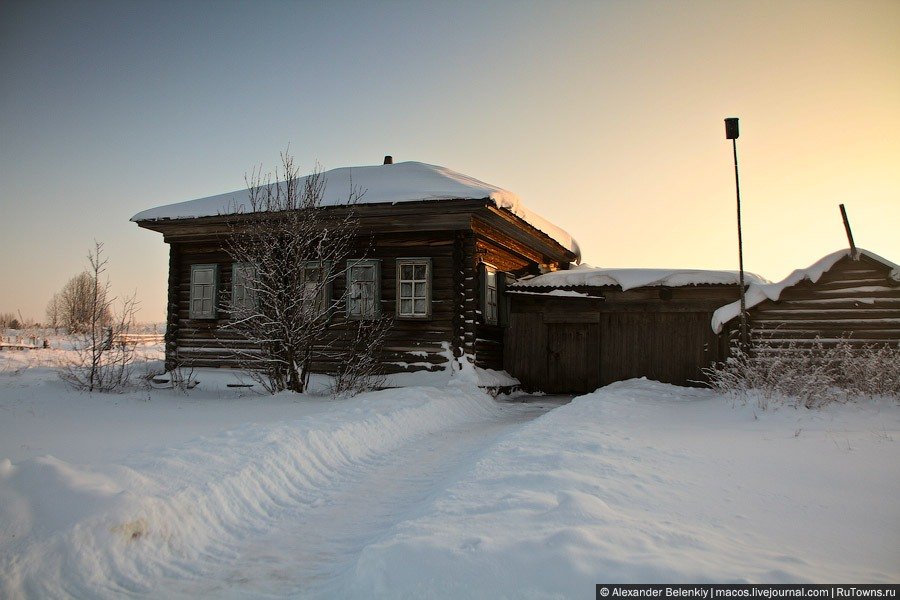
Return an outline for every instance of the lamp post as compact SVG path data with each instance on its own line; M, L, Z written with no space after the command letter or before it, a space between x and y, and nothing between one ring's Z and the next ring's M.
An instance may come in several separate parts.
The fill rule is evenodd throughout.
M739 266L740 306L740 345L743 350L747 349L749 341L748 337L745 292L745 282L743 262L741 215L741 203L739 182L738 163L736 144L736 140L739 136L739 131L738 118L725 118L726 138L732 140L734 161L737 205L737 222Z

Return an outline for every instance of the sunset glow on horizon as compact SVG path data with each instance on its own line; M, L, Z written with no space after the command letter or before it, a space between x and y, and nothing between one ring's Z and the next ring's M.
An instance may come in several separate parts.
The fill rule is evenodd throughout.
M159 234L140 229L128 219L140 210L243 188L244 174L259 164L272 168L288 143L302 170L380 163L382 155L444 166L517 193L528 207L575 236L585 262L606 267L737 269L736 212L731 142L725 139L724 117L740 117L739 154L746 269L775 281L848 244L837 205L846 204L857 245L900 263L900 2L689 2L262 4L6 3L0 10L0 158L0 233L7 255L1 266L0 312L16 312L41 321L48 298L85 265L84 256L95 238L106 242L115 290L121 295L137 289L144 321L163 321L166 291L167 247Z

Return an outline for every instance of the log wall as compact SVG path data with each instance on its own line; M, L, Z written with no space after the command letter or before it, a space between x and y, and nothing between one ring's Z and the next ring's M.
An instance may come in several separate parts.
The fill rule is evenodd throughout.
M891 278L891 267L863 255L857 260L847 257L840 260L815 283L805 280L784 290L777 301L767 300L748 310L751 335L756 343L763 342L771 349L793 344L807 346L817 343L832 345L845 338L855 345L900 343L900 282ZM738 327L736 319L728 324L732 328Z
M396 308L396 259L407 257L427 257L432 259L432 310L430 319L395 319L387 339L381 359L387 372L443 369L457 328L461 328L464 347L474 349L474 305L470 302L464 304L472 323L467 325L458 318L459 291L467 300L475 297L473 270L457 264L456 236L450 233L440 235L407 233L376 235L370 240L359 240L359 251L351 258L375 258L381 260L381 310L383 315L394 315ZM252 349L253 345L229 330L227 315L223 308L230 301L232 261L220 242L173 243L170 254L170 309L167 332L167 361L174 364L176 357L186 366L207 367L236 366L235 348ZM218 264L219 280L217 291L218 319L200 320L189 317L190 273L192 264ZM342 333L347 327L343 305L338 305L335 310L329 342L338 347L343 343ZM314 363L314 371L331 372L335 366L320 356ZM337 277L333 285L333 297L338 298L344 294L346 282L344 277ZM462 256L473 260L475 245L462 243Z

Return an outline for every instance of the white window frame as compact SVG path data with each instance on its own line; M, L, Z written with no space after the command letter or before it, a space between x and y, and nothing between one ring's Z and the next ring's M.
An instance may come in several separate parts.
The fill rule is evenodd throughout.
M381 308L381 260L375 259L351 259L346 262L346 319L351 320L367 320L376 319L380 316ZM355 311L356 304L362 299L354 296L357 283L372 283L371 298L371 306ZM372 281L364 280L358 282L353 279L353 271L360 268L372 269Z
M482 316L485 324L494 325L499 325L500 302L499 291L499 277L504 276L498 269L484 262L482 265L481 291L482 305Z
M430 319L432 314L432 259L428 257L413 257L409 258L397 258L396 263L396 305L395 314L397 319ZM421 279L415 278L415 272L410 280L402 278L403 268L411 265L415 271L415 266L425 266L425 276ZM424 311L415 311L416 300L422 300L424 304ZM412 310L407 312L403 309L404 301L409 301ZM417 293L417 284L424 284L424 295ZM404 284L410 284L410 295L404 295Z
M247 273L251 274L251 279L255 279L255 268L251 263L243 262L236 262L232 264L232 276L231 309L234 311L243 311L253 309L257 307L257 299L254 290L247 290L246 281L248 278Z
M216 319L216 305L218 282L218 264L193 264L191 268L189 299L189 319ZM211 273L211 282L203 282L197 281L203 273ZM205 300L209 302L208 308L204 307Z

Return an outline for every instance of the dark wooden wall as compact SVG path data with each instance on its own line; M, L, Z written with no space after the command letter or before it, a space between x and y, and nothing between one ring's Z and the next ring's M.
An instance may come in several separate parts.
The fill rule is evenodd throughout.
M710 327L711 312L685 312L650 311L641 313L633 312L603 313L601 317L601 331L603 351L601 359L601 384L605 385L614 381L640 377L681 385L695 385L705 380L702 369L721 359L719 340Z
M575 288L573 290L599 297L589 298L511 294L511 315L504 348L504 368L528 389L556 393L584 393L615 381L640 377L681 385L697 385L704 380L702 370L725 356L725 336L718 336L710 329L711 316L715 309L737 298L736 286L692 286L679 288L641 288L623 292L617 287ZM523 287L524 291L542 291Z
M477 366L499 370L504 368L503 352L506 323L486 324L481 311L481 263L487 263L510 273L536 268L536 264L497 243L476 235L473 231L440 232L375 234L359 240L354 258L376 258L381 260L381 310L384 315L395 315L396 259L404 257L430 257L432 261L432 317L427 320L395 320L381 359L387 372L430 370L443 368L449 347L454 356L465 354L475 357ZM169 368L178 360L182 365L200 367L237 366L234 348L253 348L252 344L228 330L225 307L230 300L232 261L223 248L223 242L210 239L202 242L172 242L170 249L169 311L166 349ZM192 264L218 264L219 280L217 289L218 320L189 319L190 272ZM347 324L340 306L335 315L330 342L340 346ZM317 360L314 364L315 371L330 372L334 366L326 360ZM345 280L339 277L334 283L334 298L344 294Z
M396 306L396 259L404 257L428 257L432 259L432 315L428 320L395 319L381 358L387 372L433 370L447 361L448 349L466 348L475 349L474 304L465 305L470 321L459 318L460 298L475 298L474 281L474 239L467 244L451 231L439 234L409 233L380 234L358 241L358 250L352 258L375 258L381 260L381 310L384 315L394 316ZM230 301L232 261L220 242L173 243L170 255L170 310L167 344L167 358L173 362L176 347L182 364L201 367L236 366L233 348L253 346L227 329L227 314L223 308ZM219 281L217 291L218 319L204 320L189 319L190 265L206 263L219 265ZM340 346L347 325L342 306L337 306L330 341ZM346 283L342 276L334 281L333 295L337 298L343 295ZM333 365L321 358L314 363L315 371L328 372L333 370ZM467 256L471 262L468 268L455 262Z
M784 290L777 301L767 300L748 310L753 340L763 341L770 347L784 346L792 343L803 346L819 342L829 346L845 338L858 345L871 344L900 343L900 282L891 278L891 267L863 255L857 261L847 257L840 260L815 283L805 280ZM736 319L729 323L730 328L738 327Z

